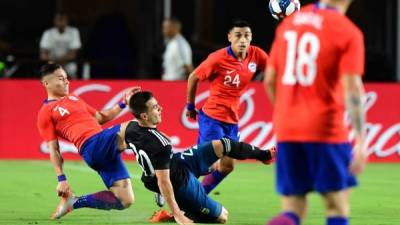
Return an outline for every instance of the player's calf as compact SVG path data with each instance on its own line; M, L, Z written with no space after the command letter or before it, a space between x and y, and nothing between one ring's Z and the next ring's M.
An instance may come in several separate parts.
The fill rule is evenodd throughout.
M223 150L222 154L228 156L232 158L241 160L246 159L254 159L258 160L262 162L269 162L273 160L275 156L276 152L275 148L270 149L266 150L263 150L255 146L242 142L238 142L231 140L227 138L223 138L218 141L222 144L222 150ZM218 156L218 152L216 152L217 156ZM222 153L220 152L219 152L220 155Z

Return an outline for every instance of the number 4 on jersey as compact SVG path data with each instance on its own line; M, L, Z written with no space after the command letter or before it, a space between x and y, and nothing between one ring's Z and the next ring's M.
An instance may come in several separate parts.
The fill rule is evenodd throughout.
M56 106L58 107L54 108L54 111L58 111L59 112L61 116L63 116L67 114L71 114L70 113L67 109L60 106Z
M315 34L308 32L304 33L298 38L297 32L293 31L287 31L284 33L284 37L287 42L286 63L285 70L283 75L282 82L285 85L294 85L298 83L302 86L311 86L316 78L317 70L317 66L316 62L320 48L320 42L318 38ZM306 74L304 72L306 68Z

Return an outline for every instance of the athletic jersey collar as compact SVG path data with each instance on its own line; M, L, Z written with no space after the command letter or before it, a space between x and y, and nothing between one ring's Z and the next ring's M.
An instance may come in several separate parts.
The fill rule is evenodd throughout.
M56 99L45 99L43 102L43 104L48 104L52 102L57 101Z
M230 47L232 46L228 46L227 49L227 53L236 59L237 59L237 57L234 53L232 48Z
M231 46L229 46L228 45L227 50L228 55L230 55L236 59L236 60L240 60L238 58L233 51L233 50ZM246 57L247 59L248 50L246 53ZM244 58L243 60L245 60Z
M62 99L65 97L63 97L59 99L45 99L43 102L43 104L49 104L49 103L57 101Z

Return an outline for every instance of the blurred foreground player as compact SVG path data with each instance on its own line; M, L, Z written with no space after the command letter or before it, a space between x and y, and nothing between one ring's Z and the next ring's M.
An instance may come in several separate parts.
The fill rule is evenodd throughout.
M364 71L364 44L362 32L344 15L350 4L351 0L321 0L320 2L303 7L302 10L284 19L277 29L270 56L265 79L265 85L270 98L274 106L273 122L277 137L278 145L276 180L277 191L282 195L282 213L268 222L269 225L299 225L305 216L307 209L307 194L312 191L318 192L321 196L325 205L327 225L348 225L350 188L356 185L356 180L355 176L363 171L367 160L365 137L365 113L363 107L363 99L364 91L361 76ZM353 151L348 139L348 129L344 121L344 113L346 109L349 115L352 127L355 132L355 143Z
M50 159L58 178L57 192L62 198L60 203L52 216L53 219L58 219L74 209L83 208L93 208L107 210L114 209L121 210L130 206L134 200L134 194L132 188L129 174L121 158L120 154L126 147L124 140L127 123L116 125L108 129L103 130L101 124L113 119L121 112L131 95L141 89L137 87L126 93L122 102L108 110L97 111L78 97L69 94L69 83L67 75L62 67L57 64L46 64L41 69L40 73L41 77L41 81L47 92L48 96L39 112L37 124L40 134L47 143L50 155ZM97 172L98 172L107 188L107 190L79 197L74 197L63 170L63 159L60 153L58 138L60 137L73 143L78 149L80 154L88 165Z
M161 132L156 128L161 122L162 108L153 96L151 92L137 92L130 100L129 105L131 110L137 121L130 122L126 130L126 142L135 153L139 164L143 171L141 179L148 190L162 194L171 211L175 219L178 224L191 224L192 221L205 223L212 222L225 223L228 219L228 211L219 203L209 197L202 186L196 178L207 173L210 166L223 156L228 156L237 159L256 159L268 165L273 159L275 155L275 149L267 150L263 150L242 142L237 142L227 138L223 138L209 142L205 142L183 152L173 153L169 139Z

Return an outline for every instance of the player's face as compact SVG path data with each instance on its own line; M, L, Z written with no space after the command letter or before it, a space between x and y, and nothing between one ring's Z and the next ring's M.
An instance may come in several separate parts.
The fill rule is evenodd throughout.
M228 39L234 52L237 53L241 53L246 52L252 40L252 35L250 27L234 27L228 34Z
M45 86L47 90L47 92L53 96L57 97L61 97L65 96L69 94L69 80L68 80L66 72L61 68L56 70L52 74L48 75L43 78L43 83Z
M147 114L147 120L150 124L155 125L161 123L162 119L161 117L162 107L160 106L155 98L152 98L146 103L148 111L146 114Z

